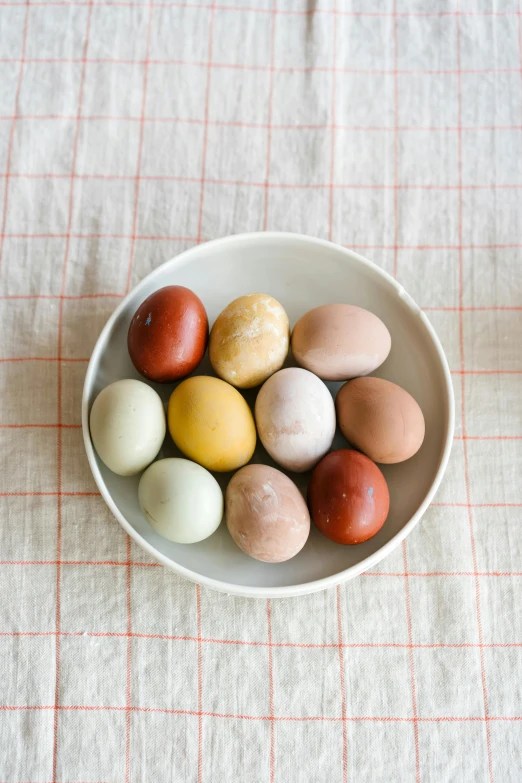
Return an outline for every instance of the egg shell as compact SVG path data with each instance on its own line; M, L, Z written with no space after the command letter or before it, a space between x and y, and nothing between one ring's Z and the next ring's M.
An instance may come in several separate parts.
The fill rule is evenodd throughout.
M256 432L253 416L245 400L237 390L222 380L208 376L195 376L180 383L170 397L168 408L168 422L170 434L178 448L187 456L210 470L222 472L232 471L246 464L252 456L256 443Z
M219 527L223 514L223 494L215 478L201 466L188 460L177 458L166 458L153 463L144 473L140 480L138 492L140 506L145 516L155 531L168 540L182 544L195 543L208 537Z
M235 542L245 553L258 560L273 563L283 562L295 556L302 548L306 542L310 531L310 517L307 506L296 485L286 475L272 467L260 464L253 464L240 469L230 481L226 491L226 521L230 534Z
M128 333L128 349L131 360L138 372L151 381L161 383L176 381L190 374L201 361L205 353L208 337L208 321L206 312L200 299L190 290L181 286L166 286L153 293L140 305L132 319Z
M372 313L362 308L347 304L327 304L309 311L295 324L291 342L293 354L298 364L325 380L340 381L369 374L382 364L389 354L391 346L391 339L389 331L382 321Z
M414 455L422 445L425 433L425 424L422 412L418 404L411 395L399 386L381 378L370 377L351 380L339 390L336 400L336 408L340 429L349 442L376 462L383 463L396 463L404 461Z
M308 501L313 521L322 533L336 543L351 545L361 543L371 538L380 530L386 519L389 511L389 491L384 477L377 465L364 455L354 450L342 449L330 453L318 464L312 473L308 486Z
M149 465L157 455L162 445L166 430L165 414L162 401L156 391L141 381L130 379L123 379L115 382L104 388L95 399L90 412L90 432L94 446L100 458L109 469L122 476L131 476L137 474Z
M239 388L250 388L260 385L271 375L282 367L288 354L290 333L288 316L279 302L270 296L263 294L250 294L234 300L221 312L213 326L209 342L209 356L213 369L220 378Z
M310 372L300 368L286 368L276 373L267 380L260 390L255 405L255 417L259 436L266 450L275 461L285 469L297 472L303 472L312 468L330 448L334 437L336 424L334 403L330 393L322 381Z

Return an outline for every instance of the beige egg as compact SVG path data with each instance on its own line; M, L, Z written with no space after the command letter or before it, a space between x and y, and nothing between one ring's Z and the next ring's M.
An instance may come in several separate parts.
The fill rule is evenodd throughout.
M229 304L217 318L211 332L209 344L209 356L213 369L219 377L238 388L250 388L260 385L283 365L288 353L290 333L288 316L282 306L273 297L263 294L251 294L240 297Z
M298 472L310 470L330 449L335 432L336 422L334 403L328 388L317 376L301 368L286 368L278 372L266 381L259 392L255 406L255 418L259 436L266 450L277 463L287 470Z
M336 407L339 427L349 442L373 460L380 463L397 463L408 459L418 451L422 444L425 433L424 417L420 407L414 398L402 388L384 379L370 377L351 380L339 390L336 400Z
M310 531L310 517L306 503L296 485L285 474L274 468L260 464L252 464L241 469L231 479L226 492L226 521L230 534L237 545L247 554L254 558L265 562L276 563L285 561L295 556L302 548L306 542Z
M292 335L292 351L298 364L325 380L340 381L369 374L382 364L389 354L391 346L391 335L384 323L372 313L359 307L346 304L327 304L309 311L296 323Z

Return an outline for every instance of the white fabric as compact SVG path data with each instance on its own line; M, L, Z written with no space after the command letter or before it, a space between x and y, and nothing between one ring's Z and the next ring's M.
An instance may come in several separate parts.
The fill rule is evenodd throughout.
M519 0L391 0L222 0L211 2L8 2L0 2L0 596L0 780L4 783L182 783L321 783L401 781L518 783L522 778L522 614L520 610L522 477L522 278L522 44ZM358 249L395 275L427 312L443 341L454 376L459 426L449 469L436 502L403 547L372 571L338 589L299 599L270 602L237 599L198 589L158 566L127 540L98 495L83 454L79 401L86 362L101 327L124 293L159 263L200 241L231 233L265 228L307 232Z

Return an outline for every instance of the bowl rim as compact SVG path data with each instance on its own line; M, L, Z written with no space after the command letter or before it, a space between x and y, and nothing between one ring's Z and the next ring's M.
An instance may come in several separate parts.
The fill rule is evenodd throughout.
M368 259L353 251L330 241L299 233L271 231L267 232L252 232L230 235L196 245L167 260L152 271L125 295L106 323L97 339L88 364L82 392L82 423L83 439L89 465L95 481L103 499L126 533L143 549L164 566L195 583L232 595L261 598L292 597L316 592L342 583L357 576L378 563L399 546L423 516L440 484L448 463L452 446L455 422L455 404L451 375L446 356L436 332L427 317L401 285L387 272ZM366 266L389 283L397 293L422 320L435 348L444 377L448 414L443 450L435 476L423 500L415 512L395 535L374 553L348 568L317 580L291 585L270 587L238 585L202 575L179 564L164 555L142 537L127 520L115 504L98 467L90 434L88 402L95 374L106 340L114 325L132 297L169 267L174 270L213 248L236 243L270 241L275 239L304 241L319 248L331 248Z

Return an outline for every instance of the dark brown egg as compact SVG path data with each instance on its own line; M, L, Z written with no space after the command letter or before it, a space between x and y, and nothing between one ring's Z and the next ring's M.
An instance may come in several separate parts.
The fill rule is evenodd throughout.
M128 348L131 359L136 369L146 378L154 382L164 383L176 381L189 375L201 361L205 353L208 339L208 318L201 300L190 290L184 287L175 285L162 288L152 294L140 305L131 322L128 334Z
M368 457L354 450L341 449L330 453L322 459L313 471L308 486L308 501L313 521L321 532L336 543L351 545L361 543L373 537L381 528L387 517L389 509L389 493L385 478L377 466Z

